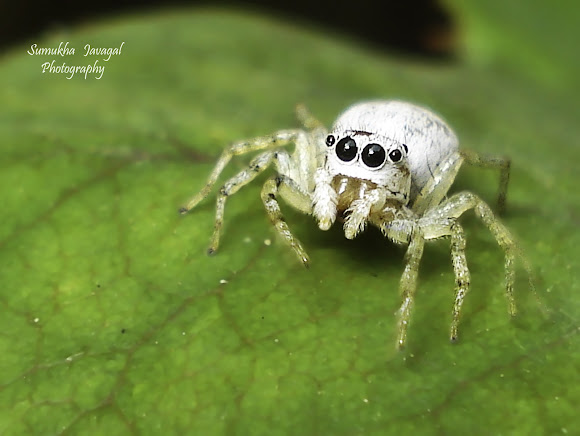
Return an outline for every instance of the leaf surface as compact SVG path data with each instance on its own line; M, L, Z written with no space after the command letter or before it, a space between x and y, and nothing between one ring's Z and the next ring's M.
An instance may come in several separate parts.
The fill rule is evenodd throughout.
M576 163L580 157L578 122L573 110L579 97L569 71L577 71L577 59L546 32L534 34L494 2L482 12L474 2L454 2L453 11L462 20L466 55L450 66L392 58L337 38L257 16L223 11L186 10L154 16L125 17L38 40L39 47L57 47L61 40L76 48L75 56L31 56L20 46L1 61L0 181L4 211L0 227L0 433L5 434L360 434L579 434L578 348L578 215ZM394 351L395 313L399 305L398 282L403 269L404 248L393 246L372 228L352 242L345 239L339 226L321 233L312 219L282 206L289 225L304 244L313 262L309 271L302 268L272 230L258 196L266 175L228 200L221 248L213 258L205 255L214 220L213 194L189 215L179 216L176 209L202 187L222 149L230 142L297 126L292 107L302 101L327 125L350 103L371 98L402 98L431 106L454 126L464 146L486 153L509 154L514 162L505 223L517 234L539 278L538 294L550 313L544 316L520 271L516 292L520 315L510 321L503 289L503 257L489 233L470 214L465 220L472 288L465 304L458 345L448 344L454 282L447 240L429 244L425 250L407 350ZM470 189L493 204L499 177L492 171L464 168L453 190ZM53 58L68 65L105 65L103 78L41 73L41 64ZM571 3L542 25L563 35L575 4ZM107 62L96 56L84 56L83 46L117 47L124 41L123 52ZM243 168L248 160L234 159L221 181ZM533 3L527 10L532 23L539 22L544 9ZM537 74L526 71L535 63L544 65ZM503 46L507 33L520 36ZM523 51L531 34L533 48ZM509 56L522 50L522 61Z

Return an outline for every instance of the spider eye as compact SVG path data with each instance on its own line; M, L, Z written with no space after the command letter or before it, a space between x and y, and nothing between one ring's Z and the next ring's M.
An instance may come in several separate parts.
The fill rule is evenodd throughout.
M389 158L390 158L392 162L396 163L399 162L402 158L402 152L398 149L393 149L389 154Z
M346 162L352 161L356 156L358 151L355 141L351 138L347 136L339 141L336 147L336 153L338 158L343 161Z
M381 166L385 162L386 158L386 153L384 149L381 145L374 143L366 145L362 152L362 160L367 167L374 168Z
M403 144L402 143L402 147L404 148L406 154L408 154L408 149L407 145Z
M335 138L333 135L329 135L326 137L326 141L325 141L327 146L330 147L333 145L334 145L336 139Z

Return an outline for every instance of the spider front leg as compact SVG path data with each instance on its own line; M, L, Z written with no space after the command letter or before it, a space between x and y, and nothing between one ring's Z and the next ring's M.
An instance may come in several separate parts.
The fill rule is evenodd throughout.
M465 254L466 240L464 232L460 224L456 222L451 226L451 251L452 263L456 281L455 298L452 316L452 322L450 332L450 341L455 342L458 336L458 328L461 310L466 295L469 289L470 283L470 273L468 268Z
M280 192L287 192L284 196L292 199L291 203L298 209L309 213L311 208L311 202L307 195L303 193L296 183L286 177L282 176L278 176L267 181L264 185L261 193L261 197L268 215L272 223L277 231L290 246L305 267L309 268L309 258L300 242L291 232L281 212L277 199L277 195L281 189L287 189Z
M427 240L437 239L446 235L451 235L451 257L455 278L456 285L455 290L455 298L453 307L452 318L450 333L450 341L455 342L458 337L458 328L461 312L465 297L469 291L470 281L470 273L467 264L465 252L466 244L466 238L462 227L456 220L444 219L432 219L429 216L419 219L418 224Z
M513 317L516 313L516 306L513 292L515 277L515 257L519 258L528 275L530 289L535 295L535 289L532 268L514 238L509 231L493 213L489 206L475 194L468 192L462 192L452 196L427 214L420 221L429 239L434 239L447 234L451 235L453 264L456 276L457 287L450 338L454 341L457 337L457 330L462 302L469 285L469 274L465 260L464 250L465 246L465 238L461 229L455 221L465 212L472 209L491 232L499 246L503 249L505 257L505 292L508 303L508 311ZM447 225L448 231L444 230Z
M216 207L216 215L215 219L214 230L208 250L208 254L213 254L218 249L221 232L223 226L223 222L225 203L228 197L233 194L256 178L264 170L269 167L276 154L274 151L267 151L256 156L250 163L248 167L227 181L220 190L217 198Z
M187 205L179 209L180 214L187 213L208 196L220 175L233 156L235 156L276 147L281 147L295 141L299 136L304 134L303 130L296 129L294 130L284 130L277 132L272 135L259 137L244 141L235 142L224 150L208 179L205 186L189 201Z
M397 346L400 350L405 346L408 327L410 320L411 312L414 302L414 297L417 285L417 279L420 261L423 254L424 244L424 236L421 229L416 225L411 234L410 241L405 257L406 261L406 265L400 281L400 291L402 299L402 303L398 313Z

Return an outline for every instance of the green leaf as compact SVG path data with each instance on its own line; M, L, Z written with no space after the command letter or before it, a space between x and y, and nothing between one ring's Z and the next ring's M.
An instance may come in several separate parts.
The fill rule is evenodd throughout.
M551 36L564 34L577 5L552 12L543 32L528 32L514 10L495 2L485 7L457 0L452 7L461 23L467 55L451 66L396 59L324 34L241 12L189 10L110 21L32 41L40 47L57 47L61 40L76 48L75 56L27 55L28 45L15 48L0 63L2 116L0 136L3 217L0 226L0 434L379 434L577 434L579 320L577 162L579 157L575 52ZM394 350L395 320L404 249L391 244L372 228L352 242L345 239L339 227L321 233L312 219L283 206L288 223L309 252L313 266L306 271L272 231L258 194L266 175L228 200L220 253L211 258L204 255L213 226L214 201L209 199L184 217L176 209L203 186L218 155L229 142L296 126L292 108L301 101L327 124L350 103L368 98L403 98L431 106L453 125L466 148L512 156L513 168L505 222L518 236L539 278L538 294L551 314L544 316L521 272L516 286L519 316L510 321L503 291L503 254L477 219L465 217L472 285L465 307L458 345L447 342L454 283L447 240L427 245L421 266L419 287L406 352ZM471 189L493 204L498 178L494 172L465 168L453 189ZM41 64L54 58L57 64L106 66L101 78L41 73ZM83 46L118 47L125 41L121 54L106 62L96 55L84 56ZM525 11L534 24L542 21L543 7L530 2ZM222 180L244 167L246 159L234 159ZM503 45L509 33L520 37Z

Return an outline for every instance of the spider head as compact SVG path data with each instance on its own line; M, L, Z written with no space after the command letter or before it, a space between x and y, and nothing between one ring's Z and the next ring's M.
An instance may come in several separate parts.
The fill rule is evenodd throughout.
M366 191L377 188L384 189L387 199L406 205L409 200L409 194L411 183L411 177L407 159L408 149L406 145L380 135L364 131L350 130L332 131L326 138L327 153L325 166L327 170L333 177L333 185L339 197L339 203L346 204L363 196Z

